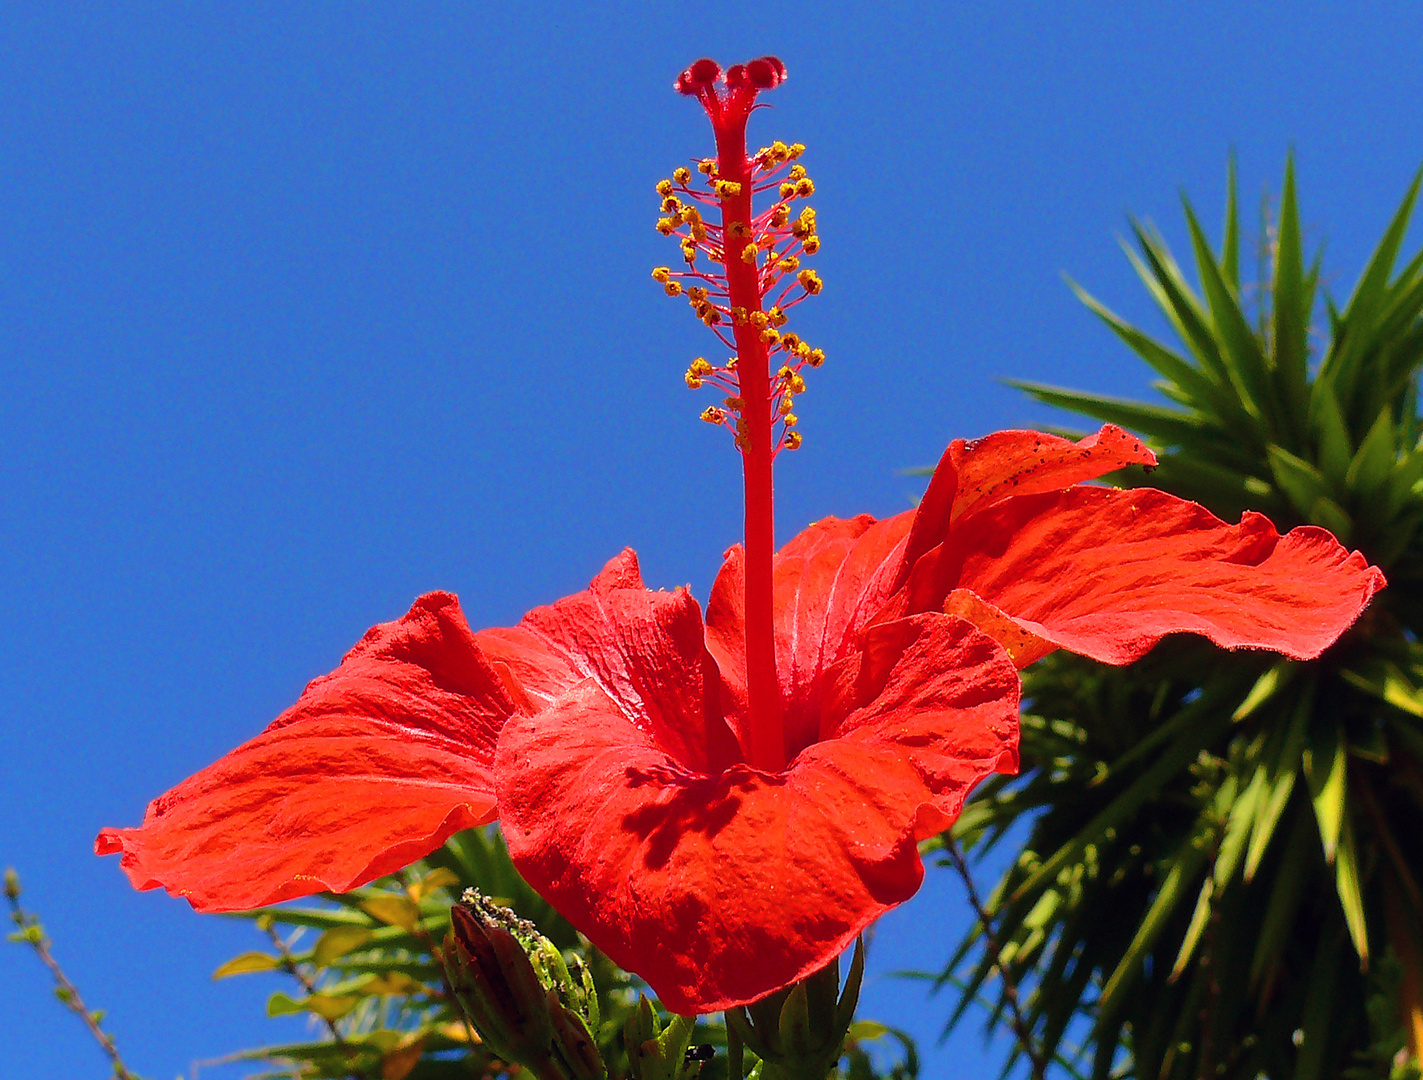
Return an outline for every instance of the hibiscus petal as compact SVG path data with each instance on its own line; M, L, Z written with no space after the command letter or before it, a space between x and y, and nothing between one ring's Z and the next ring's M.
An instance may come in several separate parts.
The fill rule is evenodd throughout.
M1348 553L1325 529L1300 526L1281 538L1266 517L1248 512L1237 525L1228 525L1197 504L1152 489L1120 490L1081 488L1011 500L964 523L951 540L960 569L955 584L985 599L1032 633L1056 645L1113 664L1129 663L1144 654L1165 634L1182 631L1202 634L1220 646L1268 648L1298 659L1314 659L1354 621L1386 580L1360 553Z
M721 717L719 678L705 647L701 608L685 589L652 592L643 585L635 553L627 548L607 564L586 590L529 612L515 628L481 630L475 638L492 661L504 665L537 708L543 707L582 681L592 679L630 717L676 755L686 768L717 769L739 758L735 738Z
M372 628L335 671L310 683L298 701L264 732L152 802L139 829L103 829L96 841L97 854L122 853L122 865L136 889L163 887L203 911L243 910L324 890L345 891L408 864L439 846L453 832L494 819L491 763L498 730L515 708L501 680L482 655L453 595L434 593L421 597L402 619Z
M973 441L954 440L944 452L917 511L907 545L901 583L918 560L943 541L954 523L988 508L1004 498L1059 490L1132 464L1154 465L1157 457L1135 437L1115 425L1105 424L1098 433L1076 442L1040 432L1016 430L1001 431Z
M776 655L784 706L787 758L816 739L819 726L819 685L822 672L853 650L859 630L889 597L903 544L913 517L912 511L878 522L867 514L848 519L828 517L809 526L778 551L773 563ZM734 724L745 712L744 553L740 544L728 550L711 592L707 611L706 640L727 684Z
M872 656L847 658L833 674L838 703L833 738L806 748L782 774L766 774L738 764L716 775L687 770L592 682L582 684L536 717L512 719L501 734L495 765L503 828L513 859L531 885L616 962L646 979L668 1009L685 1014L711 1012L756 999L823 966L877 916L915 893L923 876L915 841L951 823L971 786L994 770L1016 768L1018 675L998 645L958 618L928 615L875 629Z

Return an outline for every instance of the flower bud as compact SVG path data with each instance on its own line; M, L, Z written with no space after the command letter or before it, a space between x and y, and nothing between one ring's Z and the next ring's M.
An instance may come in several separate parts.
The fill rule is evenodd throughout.
M764 1061L763 1077L790 1080L824 1080L838 1061L857 1005L863 970L863 943L858 940L848 976L841 992L838 959L803 980L744 1007L727 1010L725 1019L748 1048Z

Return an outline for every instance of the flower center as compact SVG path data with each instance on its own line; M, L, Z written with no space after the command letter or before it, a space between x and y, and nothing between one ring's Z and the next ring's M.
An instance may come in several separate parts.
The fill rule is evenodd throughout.
M782 708L775 659L772 582L774 543L772 466L775 454L801 446L794 399L805 390L804 367L819 367L825 355L785 328L790 308L822 290L821 278L801 262L820 248L814 211L807 206L794 213L791 204L812 194L815 186L798 160L805 146L775 142L751 155L746 148L745 128L759 93L785 81L786 66L771 56L726 70L707 58L697 61L679 76L674 88L700 101L713 125L717 155L695 165L705 189L692 187L693 171L683 166L656 186L662 200L658 231L680 239L685 271L658 266L652 273L670 297L686 295L695 314L732 354L720 366L698 356L684 376L692 390L709 384L725 393L722 403L703 410L702 419L730 430L743 460L745 500L745 633L750 743L743 749L751 766L774 771L785 766ZM757 213L752 198L769 194L773 199ZM699 206L718 213L719 221L705 219Z

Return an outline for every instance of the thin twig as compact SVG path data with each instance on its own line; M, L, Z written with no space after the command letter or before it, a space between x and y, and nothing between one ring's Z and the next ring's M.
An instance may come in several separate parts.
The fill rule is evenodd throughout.
M1017 985L1009 966L1001 957L1001 947L990 915L981 900L966 862L954 838L946 836L944 847L965 885L969 901L983 929L986 945L1002 984L1002 994L1010 1012L1010 1025L1019 1044L1032 1065L1031 1080L1044 1080L1049 1061L1041 1049L1035 1046L1030 1027L1021 1009Z
M112 1036L103 1031L96 1016L85 1004L78 990L65 974L50 951L51 941L45 936L36 916L23 910L18 902L21 891L18 878L13 869L6 869L4 891L11 910L11 919L18 929L16 939L31 946L50 973L56 985L56 996L72 1011L79 1016L110 1060L116 1080L140 1080L123 1063Z
M308 995L319 993L315 980L301 969L296 961L288 943L275 928L273 922L264 919L259 924L266 933L279 954L282 970L296 979ZM335 1043L347 1056L352 1063L350 1076L357 1080L368 1080L364 1073L354 1066L358 1051L345 1039L334 1019L322 1017Z

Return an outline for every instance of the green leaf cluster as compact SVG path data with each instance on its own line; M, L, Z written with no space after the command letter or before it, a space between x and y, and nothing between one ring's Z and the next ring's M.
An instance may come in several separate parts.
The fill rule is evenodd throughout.
M1232 166L1222 244L1212 248L1189 201L1184 204L1197 284L1191 283L1156 230L1134 220L1127 255L1178 341L1165 342L1132 325L1074 284L1083 302L1158 375L1163 405L1019 383L1038 399L1145 435L1161 460L1155 472L1127 471L1111 479L1123 485L1157 487L1199 502L1229 521L1253 509L1281 527L1323 525L1385 570L1390 584L1353 629L1319 660L1300 664L1257 652L1220 653L1197 639L1168 640L1137 664L1114 670L1058 653L1025 672L1024 775L988 783L953 830L964 846L982 850L1029 833L988 905L1002 949L990 956L981 928L966 940L941 976L963 986L957 1019L1003 963L1018 981L1031 1031L1051 1060L1075 1036L1085 1041L1070 1072L1097 1077L1316 1077L1401 1075L1415 1069L1423 1030L1423 513L1423 427L1417 409L1417 375L1423 356L1423 253L1399 260L1420 180L1414 179L1351 294L1341 306L1323 294L1320 257L1306 255L1292 163L1287 166L1276 218L1266 223L1258 283L1241 282L1241 224ZM1002 989L991 1024L1003 1023Z

